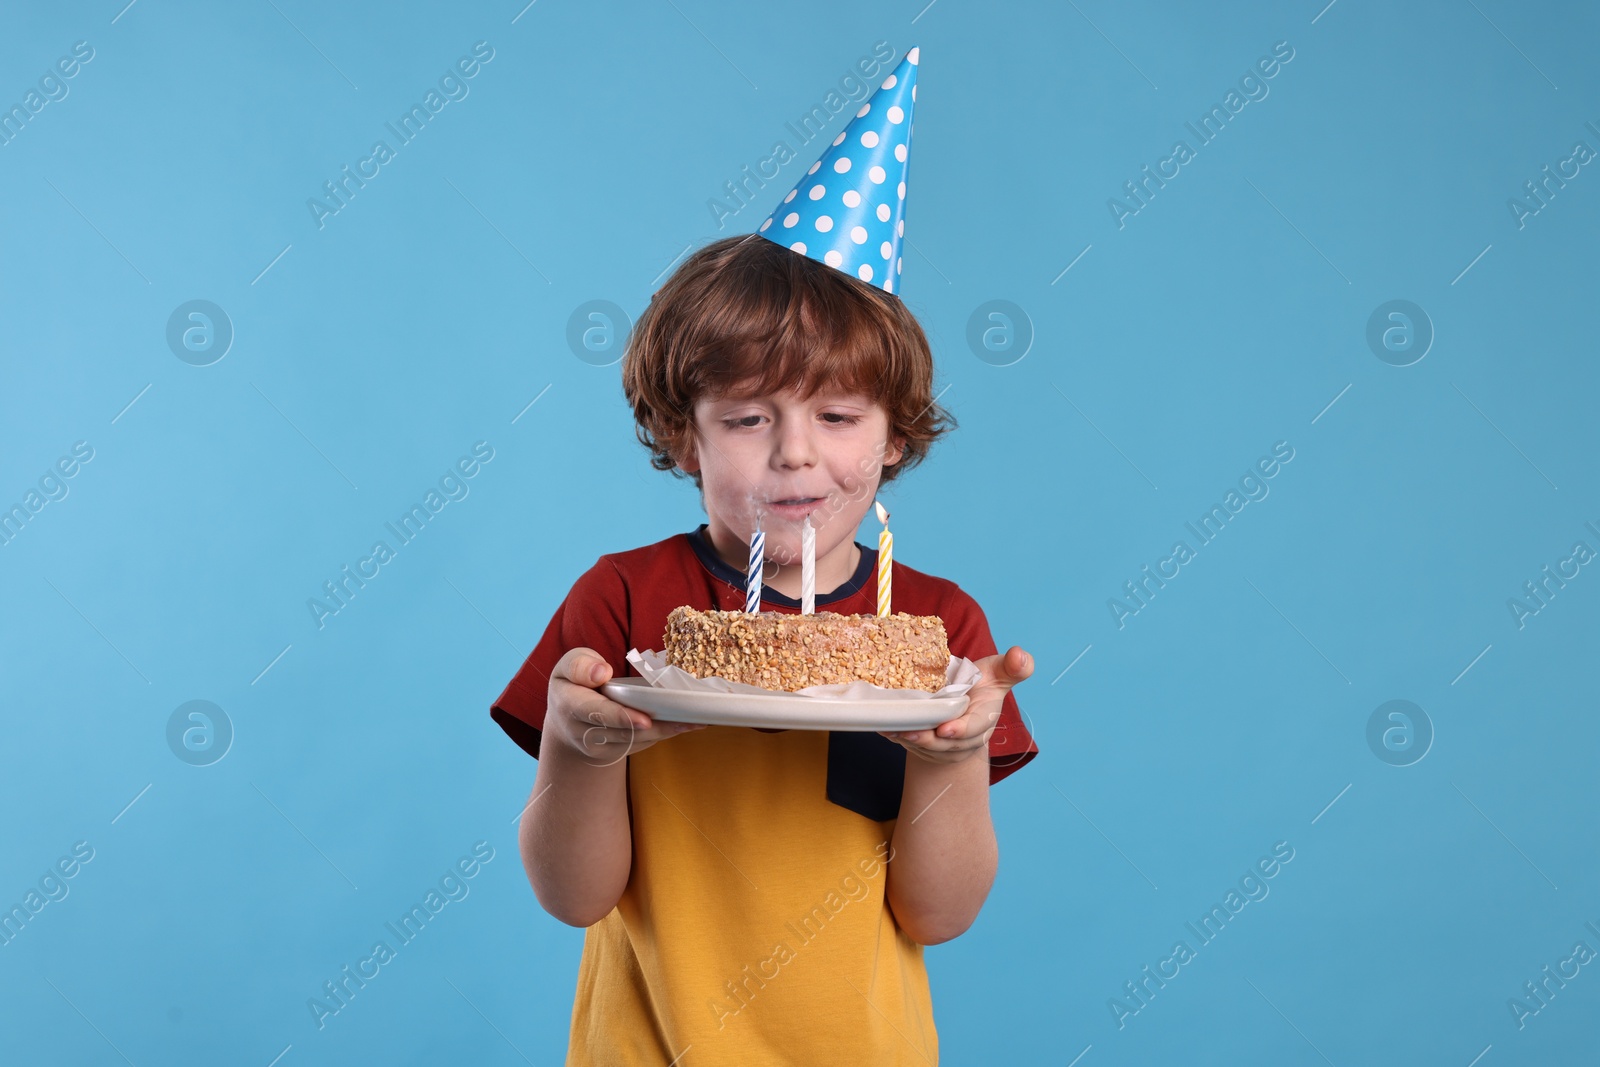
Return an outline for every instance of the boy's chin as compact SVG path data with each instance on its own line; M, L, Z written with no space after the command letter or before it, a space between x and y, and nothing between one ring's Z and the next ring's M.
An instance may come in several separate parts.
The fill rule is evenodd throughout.
M764 558L773 563L784 566L798 566L801 562L800 544L798 536L791 541L785 538L777 538L769 530L763 548Z

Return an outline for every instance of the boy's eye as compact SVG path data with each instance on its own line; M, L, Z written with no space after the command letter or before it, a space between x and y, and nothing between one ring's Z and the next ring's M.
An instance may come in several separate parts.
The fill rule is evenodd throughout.
M840 426L853 425L860 422L860 417L837 412L824 412L822 418L831 424ZM728 428L754 428L764 416L757 415L746 416L722 420Z

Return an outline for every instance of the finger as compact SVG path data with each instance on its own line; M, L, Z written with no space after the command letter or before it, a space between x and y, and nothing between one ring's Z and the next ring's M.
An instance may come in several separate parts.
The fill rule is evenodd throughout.
M589 688L596 688L610 680L613 672L606 660L592 649L579 647L567 651L558 662L552 672L552 680L559 679Z
M906 748L912 748L929 753L946 753L971 751L984 746L981 731L978 735L953 738L945 738L938 736L936 730L918 730L894 734L885 734L892 740Z
M650 729L655 723L649 715L627 707L596 692L588 691L580 694L569 705L572 717L583 726L599 726L616 729L640 731Z
M958 718L937 725L931 732L933 736L943 739L961 741L983 736L990 732L998 720L1001 710L1000 703L991 701L982 704L970 703L966 712Z
M619 728L596 726L587 727L580 737L584 747L593 754L612 754L629 752L640 746L644 746L687 732L704 728L702 724L659 723L648 729Z
M1032 676L1034 669L1034 661L1030 653L1018 646L1012 646L1007 652L1003 662L1006 666L1009 674L1014 680L1013 684L1019 683Z
M585 729L581 736L582 744L589 750L624 748L643 740L642 731L599 726L592 726Z
M1018 646L1013 646L1005 653L987 657L978 662L983 675L979 684L1008 690L1032 675L1034 668L1032 656Z
M932 735L937 738L950 741L961 741L980 735L987 729L987 724L979 720L980 716L969 713L956 719L940 724L932 730Z
M879 732L891 740L904 740L925 745L929 742L948 741L955 742L959 745L981 737L989 732L998 721L1002 706L998 700L974 701L970 699L962 715L938 724L929 729L893 732Z

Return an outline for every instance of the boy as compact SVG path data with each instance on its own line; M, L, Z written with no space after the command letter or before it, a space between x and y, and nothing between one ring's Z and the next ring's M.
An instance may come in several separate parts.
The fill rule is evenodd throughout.
M931 397L932 359L923 331L892 290L888 263L878 285L842 263L849 247L823 246L812 223L813 254L754 234L717 241L694 253L658 291L627 342L623 386L654 467L694 478L709 522L649 546L602 556L574 585L531 654L491 709L494 720L540 763L519 833L524 865L540 904L559 920L586 928L567 1064L713 1065L937 1063L938 1051L922 947L955 938L972 923L993 882L998 859L986 790L1037 754L1009 689L1032 674L1032 658L1016 646L999 656L980 607L955 584L893 562L893 610L942 617L953 654L972 658L983 671L963 715L934 729L888 734L693 726L660 721L606 699L597 689L627 667L627 650L659 647L671 608L743 610L749 536L758 516L767 538L762 611L799 611L801 520L808 515L815 530L815 610L874 614L876 553L853 539L880 486L921 460L952 424ZM915 49L846 131L854 141L872 108L901 114L871 140L883 159L908 140ZM839 190L808 198L813 213L850 202ZM761 229L796 227L788 198ZM883 186L877 164L859 167L861 181ZM875 211L859 186L854 205ZM881 101L899 83L893 109Z

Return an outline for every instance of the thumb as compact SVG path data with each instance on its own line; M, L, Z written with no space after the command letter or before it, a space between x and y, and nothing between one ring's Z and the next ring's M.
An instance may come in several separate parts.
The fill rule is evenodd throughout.
M596 688L610 680L613 672L609 664L594 650L586 648L576 648L568 651L557 664L553 674L575 684L591 688Z
M1030 677L1034 669L1033 657L1019 646L1011 646L1006 652L991 659L991 683L1008 689Z

